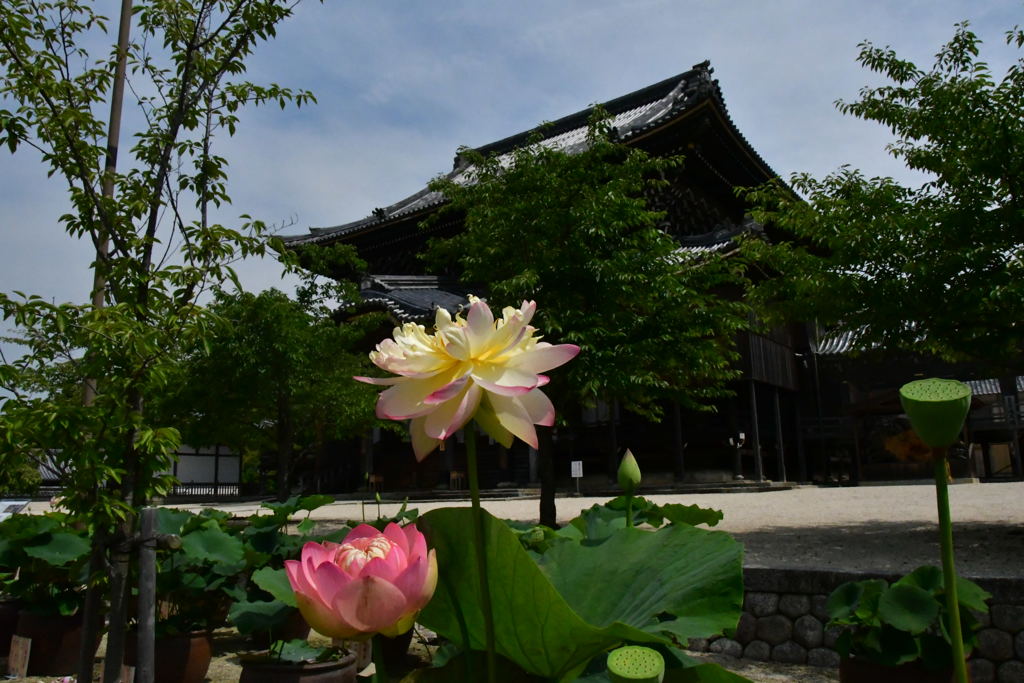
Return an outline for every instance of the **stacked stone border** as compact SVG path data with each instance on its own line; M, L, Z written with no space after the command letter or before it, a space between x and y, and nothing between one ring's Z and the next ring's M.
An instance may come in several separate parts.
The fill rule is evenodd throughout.
M748 567L744 570L746 591L742 615L734 634L710 639L692 639L689 643L690 650L715 652L739 658L826 667L838 667L840 658L833 647L840 632L836 627L826 627L828 620L825 604L829 593L844 582L878 577L894 582L898 575L853 573L815 570ZM992 594L989 615L980 615L982 625L978 645L970 658L972 683L1024 683L1024 578L971 578Z

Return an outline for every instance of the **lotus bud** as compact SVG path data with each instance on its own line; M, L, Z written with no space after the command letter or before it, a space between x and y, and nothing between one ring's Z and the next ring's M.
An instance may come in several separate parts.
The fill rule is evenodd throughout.
M900 400L914 430L924 443L933 448L948 447L956 441L961 431L970 406L971 390L966 384L955 380L931 378L906 383L900 390Z
M627 449L620 463L617 474L618 484L620 488L628 494L632 494L640 484L641 480L641 472L635 458L629 449Z
M660 683L664 680L665 665L663 656L655 650L647 647L639 646L624 646L612 651L608 656L607 663L609 679L614 683Z

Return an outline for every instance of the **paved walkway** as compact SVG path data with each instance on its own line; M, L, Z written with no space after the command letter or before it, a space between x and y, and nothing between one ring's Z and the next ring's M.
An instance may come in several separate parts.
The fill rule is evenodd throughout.
M657 502L678 502L723 510L725 519L716 527L733 534L746 545L746 565L775 568L791 567L903 573L923 564L938 564L939 556L934 487L929 484L832 488L803 487L785 491L649 496ZM962 574L972 577L1024 577L1024 482L960 484L949 487L958 567ZM484 507L501 518L536 521L538 514L537 499L484 500ZM359 502L339 502L315 510L311 516L321 521L361 520L363 508ZM557 498L558 518L562 523L605 498ZM253 503L225 503L217 506L240 515L249 515L260 506ZM469 506L468 501L409 503L422 513L441 506ZM381 515L396 514L400 504L381 503ZM366 518L377 517L377 503L365 504Z

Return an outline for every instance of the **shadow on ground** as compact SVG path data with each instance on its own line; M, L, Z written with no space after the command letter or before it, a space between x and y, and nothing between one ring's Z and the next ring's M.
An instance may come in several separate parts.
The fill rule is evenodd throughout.
M819 569L837 571L905 573L920 565L940 563L938 525L893 521L839 526L799 527L776 526L760 531L734 533L746 548L745 565L757 567ZM1024 527L1016 524L970 523L957 524L954 519L954 542L958 571L968 577L1024 577Z

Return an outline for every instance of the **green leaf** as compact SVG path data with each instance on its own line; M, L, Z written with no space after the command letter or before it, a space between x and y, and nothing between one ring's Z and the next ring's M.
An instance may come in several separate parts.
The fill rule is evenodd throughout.
M316 526L316 521L310 518L305 519L297 525L297 530L300 534L304 536L309 534L313 531Z
M915 586L936 595L943 590L944 583L943 574L941 568L934 566L927 565L918 568L897 581L894 585L908 585Z
M961 606L974 610L978 612L987 613L989 608L987 602L992 596L974 582L962 577L958 576L956 581L958 602Z
M189 511L166 508L157 508L157 533L171 535L180 535L187 520L195 515Z
M315 494L300 498L297 503L297 510L301 510L312 511L318 508L335 502L335 497L324 494Z
M488 572L495 622L496 651L532 674L555 680L572 680L592 657L622 642L667 642L667 638L616 621L601 627L587 623L570 607L523 548L512 531L499 520L482 510ZM428 544L437 551L439 581L434 597L420 615L418 621L464 649L485 650L483 619L481 615L479 582L475 556L465 530L473 528L473 511L468 508L441 508L420 516L419 525L427 536Z
M701 507L697 505L685 505L673 503L657 506L660 513L667 519L673 523L678 524L701 525L714 526L723 519L723 513L719 510Z
M241 634L246 635L259 631L271 631L284 622L295 609L277 600L273 601L240 601L232 605L228 614L228 621L236 627Z
M878 603L879 615L883 621L902 631L917 635L928 629L939 613L940 605L932 594L916 586L904 584L905 585L894 585L881 595Z
M272 646L273 652L283 661L299 663L300 662L315 661L324 653L327 648L312 646L307 641L299 639L295 639L287 642L279 641Z
M212 564L215 572L226 574L235 573L244 567L244 546L239 539L226 533L217 525L216 521L209 521L198 529L189 533L182 537L182 549L188 561L194 564Z
M858 582L847 582L837 587L829 596L826 602L826 610L831 620L842 622L846 621L853 615L864 590Z
M485 654L477 651L470 651L461 653L449 659L441 667L415 669L402 679L402 683L465 683L469 681L486 681L486 667ZM496 665L496 683L544 683L545 678L529 674L505 658L498 655Z
M258 586L269 593L277 600L292 607L297 606L293 590L285 569L273 569L265 567L256 571L252 575L252 581Z
M25 547L25 553L30 556L44 561L55 566L61 566L80 558L90 551L91 546L89 541L77 535L65 532L56 532L51 534L49 539L46 543Z
M573 609L590 624L602 627L619 621L652 632L669 632L681 640L712 635L735 627L740 616L743 595L742 576L742 547L727 533L707 531L686 525L672 525L653 532L636 528L618 530L600 545L564 543L553 546L538 562L555 587ZM665 620L663 615L672 615L675 619Z
M856 607L854 611L857 618L870 625L879 625L878 606L881 595L888 589L888 585L886 581L879 579L870 579L860 582L863 591L860 597L859 603Z

